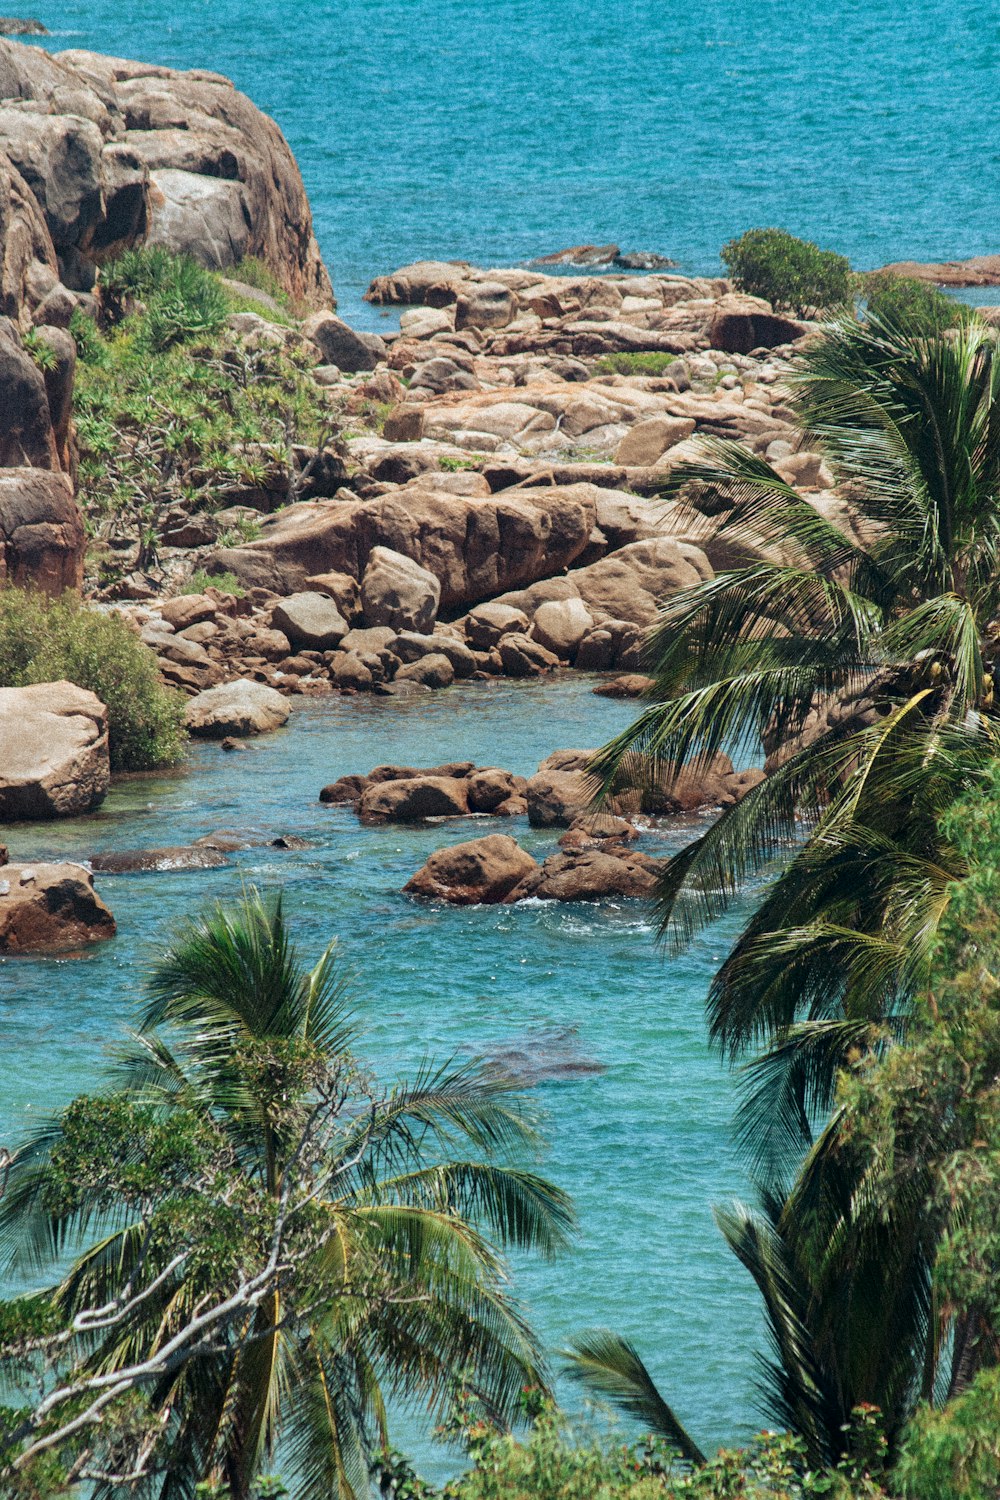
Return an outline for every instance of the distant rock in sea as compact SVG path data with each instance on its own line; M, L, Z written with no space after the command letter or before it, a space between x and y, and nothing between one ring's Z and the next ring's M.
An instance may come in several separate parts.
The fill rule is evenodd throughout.
M0 36L35 35L50 35L48 28L35 18L0 17Z
M654 252L622 252L617 244L600 245L580 245L566 248L529 261L531 266L610 267L623 270L652 271L676 268L677 262Z

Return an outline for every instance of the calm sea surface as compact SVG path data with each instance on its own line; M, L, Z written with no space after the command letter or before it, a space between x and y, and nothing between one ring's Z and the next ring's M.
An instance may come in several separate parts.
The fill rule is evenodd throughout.
M883 8L864 0L546 0L337 0L265 5L256 0L41 0L51 48L80 47L227 74L280 122L300 163L344 315L375 328L381 315L359 300L371 276L420 255L506 264L585 240L668 254L693 273L717 270L719 245L748 226L775 223L845 251L860 268L903 257L944 258L998 251L1000 13L994 4L934 0ZM705 1049L702 997L734 929L715 930L678 959L658 952L642 914L627 906L450 910L416 907L397 892L434 846L468 836L466 827L360 830L350 813L316 805L321 784L388 758L428 763L463 756L528 772L555 747L597 744L629 720L630 707L594 698L578 677L544 685L465 686L406 707L356 698L304 707L285 731L238 757L196 747L182 774L122 784L91 821L10 833L14 854L82 856L97 848L174 844L222 826L302 833L315 842L304 854L250 851L228 870L101 880L120 922L119 939L84 959L0 963L1 1140L100 1078L103 1051L129 1019L143 971L167 928L208 898L236 893L242 878L284 887L309 956L336 932L354 969L372 1058L388 1071L412 1069L424 1055L512 1048L540 1066L585 1060L604 1068L540 1084L550 1143L545 1168L575 1195L583 1224L579 1248L557 1267L519 1267L519 1289L553 1346L577 1329L603 1322L633 1336L682 1417L704 1443L745 1434L755 1421L750 1378L761 1325L753 1291L715 1232L709 1205L743 1188L727 1139L733 1083Z
M62 0L38 0L34 8L53 32L50 48L82 47L184 67L200 66L224 72L280 122L302 167L323 251L348 320L360 316L360 295L372 276L420 255L507 264L575 243L616 241L626 249L658 250L698 273L717 270L719 246L749 226L774 223L844 251L862 268L905 257L941 259L1000 250L997 220L1000 114L996 107L1000 11L990 0L917 0L905 5L872 5L869 0L430 0Z

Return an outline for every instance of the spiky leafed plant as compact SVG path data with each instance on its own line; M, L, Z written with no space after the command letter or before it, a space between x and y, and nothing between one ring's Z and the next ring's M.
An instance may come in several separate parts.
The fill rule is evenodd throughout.
M822 511L802 496L764 460L732 442L705 440L702 458L675 469L667 494L682 499L686 485L709 486L731 506L712 528L718 543L753 559L668 600L650 637L651 701L633 725L601 752L594 764L605 788L695 763L721 749L745 758L770 748L769 776L668 865L659 889L663 926L680 935L719 914L750 877L784 866L713 982L708 1006L712 1036L730 1058L771 1047L756 1073L743 1135L758 1166L777 1171L777 1158L801 1151L829 1104L837 1068L863 1040L858 1029L898 1010L923 961L953 862L936 831L938 813L998 752L996 616L1000 607L1000 362L993 333L975 319L940 337L873 320L836 322L802 355L792 398L801 424L824 454L845 504Z
M262 1464L277 1449L301 1500L353 1499L366 1493L371 1445L384 1443L387 1401L415 1401L443 1413L459 1383L501 1423L515 1415L521 1386L541 1380L540 1351L509 1293L500 1246L554 1253L564 1244L574 1218L566 1196L516 1161L534 1134L509 1080L481 1066L425 1067L414 1083L381 1091L348 1062L359 1031L331 948L310 971L295 957L280 901L267 905L251 892L235 910L220 909L194 924L155 967L136 1043L124 1060L115 1093L168 1120L173 1112L202 1120L233 1158L257 1200L280 1199L297 1147L285 1117L284 1068L291 1078L300 1058L337 1098L345 1125L303 1206L313 1239L304 1266L316 1268L316 1286L297 1284L293 1301L276 1282L227 1341L161 1376L148 1398L170 1434L172 1461L151 1491L162 1500L187 1500L206 1476L222 1482L235 1500L245 1500ZM70 1250L77 1257L54 1294L63 1316L107 1305L140 1275L144 1227L128 1203L110 1207L85 1188L73 1193L69 1211L51 1185L61 1142L58 1122L17 1152L0 1209L0 1236L15 1268L52 1271ZM136 1308L125 1331L116 1329L93 1349L91 1368L113 1369L155 1352L192 1314L200 1292L186 1262ZM309 1096L292 1118L309 1117Z

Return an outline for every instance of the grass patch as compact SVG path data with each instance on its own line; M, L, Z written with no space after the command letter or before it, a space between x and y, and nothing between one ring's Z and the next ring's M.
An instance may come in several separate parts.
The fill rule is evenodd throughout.
M210 575L202 568L193 573L188 581L178 592L183 595L196 595L205 593L208 588L212 587L223 593L230 594L236 597L246 597L246 589L239 579L229 571L216 575Z
M0 589L0 686L21 686L65 679L95 693L108 708L110 761L113 770L144 770L178 761L184 749L183 697L160 683L156 658L121 618L88 609L70 592L53 601L41 593L8 586Z
M595 372L602 374L642 375L654 376L662 374L678 358L674 354L658 351L648 352L624 352L607 355L600 358L595 365Z

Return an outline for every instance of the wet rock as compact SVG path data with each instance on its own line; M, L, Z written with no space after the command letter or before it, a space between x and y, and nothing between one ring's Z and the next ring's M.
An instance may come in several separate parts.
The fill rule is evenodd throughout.
M25 687L0 689L0 822L73 816L89 812L105 798L110 782L107 709L95 695L65 681Z
M189 700L185 713L185 725L193 736L221 739L230 736L246 736L274 731L286 722L290 711L286 701L278 691L262 683L243 678L208 689Z
M142 850L109 850L93 855L89 863L95 872L112 874L213 869L227 865L226 851L203 844L188 846L181 846Z
M375 682L375 676L370 665L365 660L362 653L352 651L337 655L333 668L333 680L337 687L351 691L369 691Z
M96 893L91 873L81 866L68 863L7 864L0 871L0 953L56 952L76 949L115 936L116 925L110 910Z
M322 788L319 795L319 802L329 804L354 804L359 802L362 794L369 782L369 778L364 775L351 774L340 777L337 781Z
M538 869L536 861L511 838L504 835L494 834L436 851L403 888L405 893L457 904L496 904L502 902L510 892Z
M642 674L632 673L619 676L609 682L600 684L593 690L596 695L612 698L629 699L641 697L655 685L655 679Z

